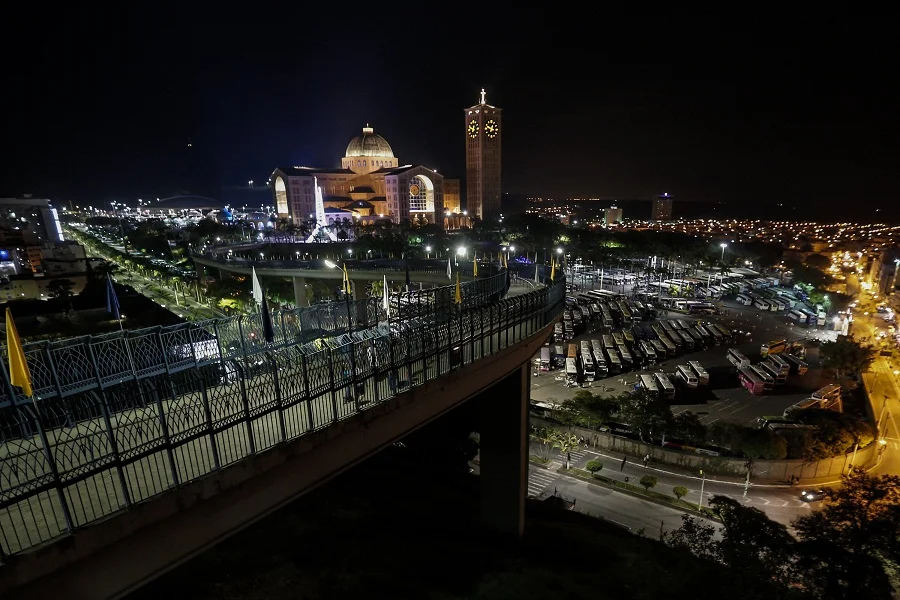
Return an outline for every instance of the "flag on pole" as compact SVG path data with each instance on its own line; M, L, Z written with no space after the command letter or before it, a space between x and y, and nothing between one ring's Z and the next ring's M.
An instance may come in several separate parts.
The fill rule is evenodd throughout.
M389 298L389 294L388 283L385 275L384 274L383 287L383 307L386 312L388 312L390 307Z
M473 277L478 277L478 267L477 258L474 254L473 257Z
M447 273L448 279L452 280L452 272L451 259L448 255Z
M121 314L119 302L111 278L109 274L107 274L107 294L106 301L107 311L115 316L115 318L121 322Z
M462 293L460 279L458 271L456 277L455 292L455 296L454 303L458 305L462 304Z
M342 289L344 293L349 297L352 293L352 288L346 264L345 262L343 265L343 278Z
M270 311L265 297L263 294L260 310L263 332L263 336L266 343L274 343L274 331L272 323Z
M534 276L534 282L536 283L540 283L540 279L539 274L540 266L537 262L537 260L535 260L534 267L535 267Z
M252 296L257 305L261 305L264 299L263 291L254 266L252 268Z
M30 371L25 358L24 352L10 309L6 308L6 331L10 381L13 386L21 387L24 396L33 397L32 380Z
M508 269L508 263L506 255L505 254L502 256L503 262L503 267L507 269Z
M551 283L555 278L555 273L556 265L552 258L551 260L551 268L550 277Z

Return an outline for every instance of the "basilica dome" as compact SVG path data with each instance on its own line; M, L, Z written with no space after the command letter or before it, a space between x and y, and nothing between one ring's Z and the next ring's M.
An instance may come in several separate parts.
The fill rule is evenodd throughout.
M373 128L367 126L363 128L362 135L354 137L347 146L345 157L363 157L394 158L393 152L389 144L382 136L375 134Z

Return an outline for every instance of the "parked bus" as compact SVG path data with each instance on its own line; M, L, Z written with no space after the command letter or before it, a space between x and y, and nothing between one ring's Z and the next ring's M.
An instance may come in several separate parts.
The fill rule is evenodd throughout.
M612 334L612 335L614 342L617 346L622 345L625 343L623 333L618 331L613 333Z
M764 384L764 390L769 391L774 389L775 383L775 378L771 374L767 373L764 369L757 365L750 365L748 368L757 374L758 377L763 380Z
M695 348L698 349L705 347L706 344L700 334L693 328L689 328L684 330L685 334L686 333L693 339Z
M711 326L698 325L697 328L700 329L702 328L702 331L707 331L714 341L714 345L718 346L722 344L724 340L722 334L718 330L718 329Z
M689 361L688 364L692 369L696 375L698 380L698 385L708 385L710 380L708 372L705 369L698 361Z
M566 381L568 385L578 386L578 371L577 362L574 357L567 357L565 369L566 373Z
M615 343L612 335L606 334L602 336L603 346L606 350L615 348Z
M792 310L787 314L788 318L802 325L807 324L808 320L808 316L799 310Z
M591 352L591 345L589 341L587 340L582 340L580 343L580 350L581 354L585 354L586 353L590 354Z
M790 363L792 372L798 375L804 375L808 372L808 367L807 363L800 359L790 354L784 354L780 356L789 363Z
M642 340L640 343L640 347L642 352L646 358L647 362L652 365L656 363L656 351L652 344L646 340Z
M621 345L617 345L617 349L621 357L623 369L629 370L633 368L634 363L632 355L624 344L619 344Z
M553 338L555 342L559 342L564 341L564 331L562 322L556 322L554 325L554 333Z
M641 388L650 393L657 395L659 394L659 390L656 384L656 382L653 376L649 374L641 374L639 378Z
M788 361L783 358L784 354L778 355L772 355L767 358L773 365L777 366L780 371L786 376L790 373L791 369L791 365Z
M748 367L750 363L749 359L736 349L729 349L727 352L726 357L733 366L738 369L742 369Z
M687 349L692 351L694 348L694 340L686 330L682 330L677 332L676 332L682 340L684 345Z
M669 338L667 335L663 334L659 339L659 340L666 350L666 352L669 357L673 357L677 355L677 348Z
M743 294L739 294L736 298L737 302L745 306L750 306L753 302L753 301L750 297Z
M623 334L626 345L631 347L635 344L635 340L634 335L630 329L623 330Z
M574 344L570 344L568 345L567 354L567 358L572 359L576 359L578 352L578 347Z
M655 375L657 386L660 390L662 397L668 399L673 399L675 396L675 388L667 374L658 371Z
M601 349L598 347L593 353L595 371L597 379L608 377L609 371L606 359Z
M841 386L838 384L830 384L813 393L810 398L825 402L833 402L841 399Z
M614 347L608 347L604 349L608 359L609 369L609 373L622 373L622 362L618 354L618 353Z
M700 324L695 324L694 329L701 338L705 346L715 345L716 344L715 340L711 334Z
M652 346L656 354L656 359L659 361L664 361L667 356L667 350L660 340L657 339L649 340L649 342Z
M583 378L585 382L590 382L594 381L596 373L593 358L590 352L582 352L581 357Z
M694 388L698 387L699 381L689 365L678 365L676 368L676 377L680 379L687 387Z
M762 379L758 377L755 373L748 368L740 368L738 374L742 386L755 395L765 394L765 385Z
M548 346L542 346L540 353L540 371L545 372L549 371L551 367L551 348Z
M788 344L786 340L782 339L783 340L775 340L762 344L761 349L761 356L764 358L770 355L780 354L786 350Z
M710 328L715 329L721 334L724 342L728 343L734 340L732 331L719 324L710 323L709 326Z
M786 383L787 375L786 373L782 372L780 368L769 360L764 360L757 365L762 371L772 377L776 386L784 385Z
M761 298L756 298L753 303L753 306L758 309L764 311L769 311L769 303L765 299Z

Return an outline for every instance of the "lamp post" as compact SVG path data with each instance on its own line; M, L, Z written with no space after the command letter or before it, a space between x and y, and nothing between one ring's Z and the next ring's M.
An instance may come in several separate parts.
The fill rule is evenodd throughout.
M430 254L432 250L432 247L430 246L425 246L425 249L427 254L427 258L430 259Z
M697 508L702 509L703 503L703 498L705 483L705 475L703 469L700 470L701 480L700 500Z
M725 250L728 244L723 242L723 243L720 244L722 251L721 260L724 264L724 256Z

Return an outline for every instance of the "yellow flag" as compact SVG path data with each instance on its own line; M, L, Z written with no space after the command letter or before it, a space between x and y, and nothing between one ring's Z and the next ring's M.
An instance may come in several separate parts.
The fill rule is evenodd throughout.
M348 295L352 294L352 289L346 264L343 264L343 281L342 286L344 293Z
M551 268L550 279L552 282L555 278L555 270L556 266L555 261L554 262L552 258L551 260Z
M7 348L9 363L9 373L12 385L20 387L25 395L29 397L33 395L31 375L26 361L23 349L10 309L6 308L6 324Z
M456 275L455 296L455 304L462 304L462 296L461 285L458 271Z
M504 268L508 268L507 259L507 258L505 254L502 255L503 260L503 264Z
M478 275L478 266L477 259L473 254L473 277L477 277Z

